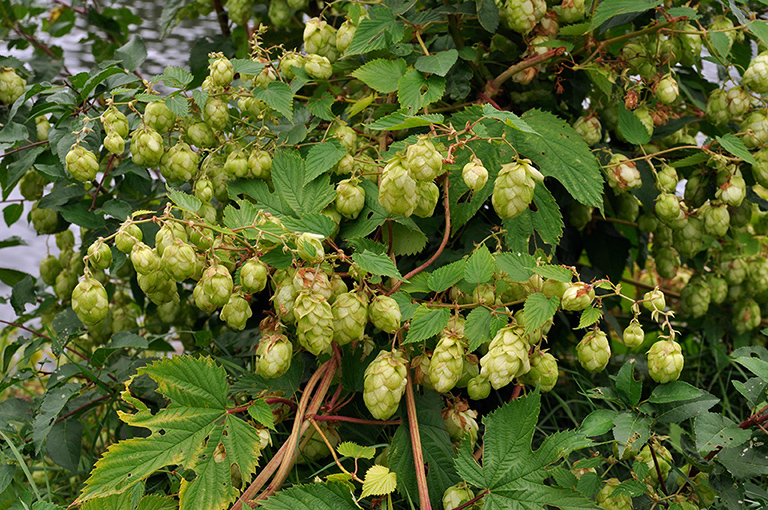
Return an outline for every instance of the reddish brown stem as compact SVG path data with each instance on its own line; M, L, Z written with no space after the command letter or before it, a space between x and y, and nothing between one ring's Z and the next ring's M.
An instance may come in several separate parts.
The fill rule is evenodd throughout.
M90 205L89 211L94 210L96 205L96 201L102 189L104 183L112 167L115 160L115 154L111 155L101 179L95 191L91 206Z
M669 495L668 491L666 487L665 481L662 475L660 467L658 460L657 455L653 446L649 444L649 449L651 453L661 490L667 496Z
M517 73L529 68L537 65L554 57L562 55L566 51L566 47L558 47L550 50L545 53L521 61L511 66L497 77L486 85L485 93L491 97L495 96L500 90L502 84Z
M297 405L293 402L287 399L282 398L278 397L269 397L264 399L267 404L283 404L289 406L293 411L297 411Z
M222 4L221 0L213 0L213 5L217 15L217 18L222 34L226 36L230 36L230 31L228 23L228 19L227 14Z
M485 489L474 497L465 503L454 508L454 510L463 510L463 509L471 506L482 498L486 495L490 493L489 489Z
M5 157L24 150L37 146L45 144L50 142L47 139L42 141L34 142L24 146L6 152L0 155L0 159L5 158Z
M410 369L407 374L406 391L406 402L408 422L415 467L420 506L420 510L431 510L431 506L426 476L426 471L424 462L419 429L416 411L415 399Z
M313 415L312 418L316 421L335 421L369 425L379 425L381 426L398 425L402 424L400 419L384 421L386 420L371 420L335 415Z
M446 176L443 181L444 191L445 226L444 236L440 245L435 253L424 263L411 271L404 276L402 280L397 281L385 295L390 295L396 292L403 282L421 272L431 265L441 254L445 248L450 237L451 225L449 187L449 180Z

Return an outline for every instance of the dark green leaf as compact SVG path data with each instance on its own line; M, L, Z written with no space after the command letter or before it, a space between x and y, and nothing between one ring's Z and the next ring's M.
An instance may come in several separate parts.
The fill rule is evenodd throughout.
M641 121L633 112L626 109L621 101L619 104L619 131L629 143L639 145L648 143L651 138L651 133Z
M565 267L548 264L539 266L535 265L528 267L532 273L534 273L546 278L566 283L571 282L573 275L573 271Z
M506 252L495 256L497 267L506 274L512 282L526 282L534 272L528 268L536 266L536 262L533 257L526 253L516 253Z
M397 89L399 102L403 108L408 109L414 114L424 107L442 98L445 91L446 83L443 77L434 75L426 76L417 70L411 69L404 74L399 80Z
M740 159L752 165L757 165L757 162L741 140L731 133L724 134L726 135L716 137L717 140L724 149Z
M418 58L414 65L416 69L424 73L431 73L445 77L452 67L456 62L458 58L458 51L454 49L443 51L430 55L426 55Z
M0 281L6 285L12 287L19 283L25 278L29 276L28 274L14 269L4 268L0 268Z
M163 81L168 86L183 89L195 78L188 70L179 67L167 66L162 74L154 77L151 81L156 82Z
M233 64L233 71L238 74L255 76L261 73L266 66L266 64L249 59L231 59L231 63Z
M70 399L81 392L82 385L78 383L67 383L47 391L34 421L32 437L35 447L35 451L39 453L56 419Z
M625 495L631 497L638 497L644 495L647 489L645 484L637 480L625 480L616 487L615 487L610 497L615 497L621 495Z
M415 115L409 114L407 109L402 109L395 112L375 121L367 126L372 130L376 131L389 130L394 131L398 130L411 129L416 127L427 126L434 124L442 124L444 119L443 115L437 114Z
M530 333L542 327L553 317L557 310L559 305L559 299L555 296L548 299L543 293L537 292L530 295L526 298L523 310L523 314L526 333Z
M364 270L371 274L387 276L398 280L402 280L402 276L395 265L391 258L385 254L379 254L369 251L357 252L352 255L354 262Z
M477 11L478 19L482 27L491 34L495 34L498 28L500 17L498 8L494 0L478 0L477 5Z
M295 485L287 489L281 490L260 504L267 510L359 510L347 485L332 483L315 483L307 485Z
M115 50L115 58L121 61L126 69L131 72L136 70L147 57L148 54L146 46L140 36L134 34L126 44Z
M739 428L739 425L730 419L722 415L709 412L705 412L696 417L694 423L694 431L696 442L696 448L700 453L705 454L719 448L728 447L737 447L750 439L751 435L751 431Z
M426 305L421 305L416 311L411 321L410 328L406 337L404 343L412 343L422 341L432 337L440 333L447 325L450 318L450 310L444 307L436 308L430 308Z
M260 399L253 402L253 404L249 406L247 411L250 417L263 426L275 431L274 422L274 416L271 407L263 400Z
M26 304L35 302L34 280L31 276L27 275L23 279L13 286L10 302L17 315L22 315L24 312Z
M91 201L88 200L65 205L59 208L59 212L64 219L81 227L88 229L97 229L105 226L105 221L103 217L95 211L90 211Z
M474 309L468 314L465 326L465 335L469 342L468 352L472 352L479 348L481 344L490 341L502 327L506 326L508 321L503 309L499 309L500 313L495 315L488 309L479 307Z
M0 131L0 143L13 143L17 141L24 140L29 138L29 131L24 125L13 122L8 122Z
M651 433L650 427L651 423L649 419L634 412L630 411L625 411L614 418L613 436L617 443L619 451L619 457L623 457L626 449L629 448L634 451L639 451L641 447L645 444L650 437Z
M304 183L305 165L297 151L279 150L275 152L272 168L272 177L275 189L280 198L289 205L297 217L310 213L318 213L336 197L334 189L330 184L329 177L325 175L305 185Z
M744 479L768 475L768 449L762 440L759 445L753 445L748 448L741 446L736 446L725 448L718 453L716 457L719 462L737 479Z
M586 437L593 437L602 435L613 429L614 425L613 419L619 414L615 411L606 409L599 409L592 412L585 417L579 429Z
M467 282L475 284L485 283L491 280L496 269L496 264L493 257L488 249L485 245L481 245L468 259L464 268L464 278Z
M441 267L432 272L428 281L429 288L434 292L443 292L460 281L464 277L465 259L461 259Z
M402 21L396 19L392 10L386 7L380 7L369 11L371 17L361 20L350 44L344 55L349 56L367 53L371 51L393 46L401 41L405 33L405 27Z
M293 93L288 85L279 81L273 81L268 84L267 88L256 88L253 94L253 98L263 101L269 106L285 116L289 121L293 121Z
M166 98L165 102L170 111L176 115L181 118L186 118L189 114L189 106L187 98L180 94Z
M642 392L642 382L634 379L635 360L630 358L622 367L616 377L615 383L617 393L622 400L630 407L634 407L639 403Z
M378 92L386 94L396 91L398 87L398 81L406 72L407 66L404 60L400 58L395 60L383 59L371 60L350 74L360 80L370 87Z
M604 0L598 4L590 26L590 30L594 30L610 19L625 14L643 12L655 8L661 4L663 0Z
M191 213L196 213L202 205L201 200L196 197L174 189L168 188L167 190L169 199L180 208Z

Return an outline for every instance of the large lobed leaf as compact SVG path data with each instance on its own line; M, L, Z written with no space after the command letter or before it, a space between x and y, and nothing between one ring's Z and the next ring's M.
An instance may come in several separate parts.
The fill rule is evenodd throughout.
M153 414L142 402L131 396L128 382L122 398L138 409L135 414L119 412L120 419L131 426L150 429L150 436L128 439L112 445L97 463L77 502L124 492L165 466L175 465L184 470L193 470L196 476L190 481L186 478L180 482L180 510L199 508L213 510L226 508L240 494L231 481L231 469L237 469L246 484L256 469L260 441L256 429L241 419L226 411L228 387L225 370L210 359L185 356L160 360L139 370L138 375L146 374L158 384L158 391L171 401L168 407Z
M489 490L489 494L485 498L485 509L525 510L540 509L547 505L565 510L588 509L597 508L594 503L574 489L553 487L544 484L544 480L550 476L549 468L575 450L586 447L593 443L580 432L571 429L548 436L537 450L532 450L532 441L540 410L540 393L536 391L510 402L487 416L483 421L485 428L482 465L473 459L471 449L466 447L460 449L455 461L458 472L462 478L476 487Z

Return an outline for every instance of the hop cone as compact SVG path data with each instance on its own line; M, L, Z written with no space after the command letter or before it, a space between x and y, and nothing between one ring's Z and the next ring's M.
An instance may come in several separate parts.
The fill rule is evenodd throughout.
M595 497L596 503L605 510L632 510L632 501L631 497L625 494L620 494L616 496L611 496L616 488L621 482L615 478L606 479L606 485L602 487Z
M433 181L439 174L442 170L442 157L431 141L426 138L420 138L416 144L410 145L406 151L406 156L405 165L408 169L412 178L417 181Z
M466 482L461 482L458 484L447 488L442 497L443 510L452 510L466 503L474 497L473 491L467 486Z
M416 181L411 177L402 160L396 159L387 163L382 172L382 177L379 194L379 202L390 214L408 217L412 215L418 203L419 199L417 191Z
M442 393L448 392L455 387L461 377L463 369L464 363L465 350L459 338L451 335L442 335L434 351L430 361L429 372L429 377L434 387L435 391Z
M244 292L253 294L262 291L266 286L269 272L267 266L257 258L253 258L242 264L240 271L240 283Z
M397 410L400 401L405 390L407 370L406 365L407 361L399 351L388 351L382 350L368 366L365 371L364 378L364 388L363 397L367 408L376 419L385 420L392 416Z
M640 173L633 162L629 161L627 157L621 154L615 154L611 159L608 165L605 169L608 182L610 186L618 192L629 190L639 187L642 183Z
M133 132L130 147L133 162L138 165L146 168L155 167L160 163L164 153L163 139L158 132L143 124L142 127Z
M362 210L365 204L365 192L356 179L346 179L339 182L336 189L337 196L335 202L336 210L343 216L348 219L352 220L356 219Z
M24 94L24 89L26 85L26 81L18 75L13 68L3 67L0 70L0 102L10 105L14 103L19 98Z
M542 0L507 0L504 5L504 18L509 28L523 35L528 34L543 17L546 11L546 3Z
M303 292L297 298L293 310L297 320L297 332L299 344L308 351L316 356L329 349L333 338L333 314L331 306L325 298L319 295Z
M394 333L400 326L401 318L401 314L399 306L395 300L388 296L376 296L372 301L368 309L368 315L373 325L378 329L387 333Z
M752 60L742 76L742 84L754 92L761 94L768 92L768 55L763 52Z
M267 379L280 377L290 368L291 360L293 353L293 346L286 336L282 334L274 333L262 337L256 351L258 358L258 374Z
M470 445L474 447L479 429L477 421L478 413L468 407L466 401L458 400L453 405L442 410L442 416L446 428L453 441L460 442L467 439Z
M754 299L743 299L736 303L733 310L733 316L732 323L737 334L742 334L756 329L761 324L761 316L760 307Z
M85 182L93 180L98 172L99 168L99 163L94 153L78 145L70 150L65 157L66 167L67 171L78 181Z
M543 175L533 167L530 160L524 159L518 159L517 161L503 165L496 180L492 197L492 205L501 219L510 219L519 216L528 206L532 202L536 180L543 181Z
M217 308L227 304L231 296L233 288L233 283L232 278L227 268L222 265L215 264L208 267L197 285L201 285L202 292L210 304Z
M680 345L673 340L661 340L654 343L647 353L649 375L658 383L665 383L677 380L681 373L684 363L684 359Z
M704 280L700 279L693 279L682 289L680 298L681 306L684 313L692 318L696 318L703 317L708 311L711 299L710 291Z
M146 107L143 119L145 124L152 129L161 134L165 134L172 128L176 121L176 116L168 107L165 102L166 101L158 100L149 103Z
M71 294L72 304L73 309L82 323L88 326L92 326L100 322L106 317L109 310L109 303L106 290L97 280L92 277L86 277L74 288Z
M474 158L464 166L462 170L462 177L467 187L474 191L479 191L486 185L489 175L487 170L479 159Z
M240 295L233 293L228 301L223 307L220 314L221 320L225 321L230 328L239 331L243 330L248 319L253 315L250 307L250 303Z
M337 296L332 306L332 310L334 319L333 324L333 338L339 346L355 341L362 340L367 322L367 313L368 301L364 294L353 292L347 292Z
M559 372L557 360L553 355L547 352L542 352L537 350L530 356L530 371L520 377L521 381L532 386L539 385L541 392L548 392L552 390L556 384L558 378Z
M481 369L480 375L490 381L491 386L495 389L499 389L507 385L515 378L527 373L530 369L530 363L528 353L529 346L522 327L516 326L508 326L499 330L489 345L488 352L480 359Z
M605 333L599 330L594 330L589 332L585 335L577 346L577 353L579 361L583 368L592 373L602 371L607 365L611 355L611 351L609 342Z

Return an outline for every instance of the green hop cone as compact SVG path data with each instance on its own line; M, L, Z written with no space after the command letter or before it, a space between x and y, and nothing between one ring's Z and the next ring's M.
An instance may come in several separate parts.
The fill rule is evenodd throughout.
M257 373L261 376L267 379L277 378L285 374L290 367L291 361L293 354L293 347L286 335L275 333L262 336L256 351L258 358Z
M164 154L164 146L162 137L156 130L144 125L133 132L130 147L133 162L139 166L149 168L157 166L160 162Z
M297 292L308 292L319 295L330 302L333 291L328 276L322 270L318 270L314 268L301 268L296 271L292 280L292 284Z
M621 483L617 478L611 478L606 480L606 484L599 490L595 497L595 501L603 510L632 510L632 500L630 496L626 494L618 494L615 496L612 495L617 486Z
M656 89L656 98L662 103L666 105L674 103L679 96L679 89L677 81L671 75L667 75L658 82Z
M740 131L744 133L739 137L749 151L756 148L768 141L768 115L765 110L756 110L746 116L740 125Z
M543 181L543 175L532 166L532 162L527 159L519 159L513 162L503 165L496 179L492 199L494 209L501 219L511 219L516 217L526 210L533 199L535 184L536 180Z
M54 285L57 277L63 268L61 262L55 257L51 255L47 255L40 263L40 272L41 278L46 285Z
M454 388L461 378L464 364L465 349L459 338L451 335L443 335L438 342L430 361L429 370L429 377L434 387L434 390L440 393L444 393L449 391Z
M210 54L215 58L209 65L209 74L212 83L215 87L224 88L228 87L231 83L234 77L234 66L230 60L220 53ZM247 0L244 2L237 2L244 8L242 13L235 13L236 17L232 17L232 10L230 7L230 16L232 20L241 25L245 25L240 21L247 21L250 16L250 10L254 7L251 1ZM235 2L229 1L228 6Z
M380 204L391 214L407 217L411 216L419 201L416 182L411 176L402 159L396 157L386 165L383 170L378 199Z
M65 156L66 167L67 171L77 180L83 182L87 182L93 180L98 172L99 168L99 163L97 158L94 153L76 144Z
M340 144L350 152L354 152L357 148L358 137L355 130L346 125L340 124L336 124L329 130L328 134L335 139L339 141Z
M446 429L454 442L461 442L466 440L473 448L477 440L477 436L479 429L477 421L478 413L470 408L463 399L457 399L454 404L447 407L442 410L442 416Z
M702 217L705 232L716 237L724 237L727 233L730 227L730 214L725 204L709 204L708 206L700 208L700 212Z
M678 229L673 232L674 243L680 254L685 257L692 258L701 251L703 244L703 234L704 228L703 221L699 218L691 216L682 228Z
M337 60L338 56L338 51L336 47L336 29L323 20L316 18L312 18L306 22L303 33L304 47L309 56L313 54L322 56L327 58L331 63Z
M333 337L333 314L331 306L323 296L302 291L296 299L293 311L297 319L296 327L299 344L312 354L318 356L330 348Z
M582 20L585 15L585 0L563 0L562 4L558 7L554 7L558 15L558 20L564 23L573 23ZM547 19L549 18L544 18L542 22Z
M418 202L413 212L413 215L423 218L427 218L432 216L440 196L439 187L433 182L416 181L416 186Z
M483 165L481 161L477 158L473 157L462 169L462 178L467 187L474 191L479 191L485 186L488 180L489 176L487 169Z
M111 153L117 155L122 155L125 150L125 139L118 134L114 132L108 133L103 142L104 147Z
M291 323L295 322L296 318L293 312L294 307L298 293L289 279L288 281L278 285L272 299L275 310L281 321L285 323Z
M363 339L367 318L368 301L367 297L363 294L355 292L348 292L340 294L336 297L332 305L332 310L334 319L333 324L333 338L339 346L355 341L359 341Z
M303 260L311 264L315 264L320 262L324 259L325 255L324 249L322 243L322 236L305 232L298 237L296 243L298 256Z
M46 181L45 177L35 170L30 168L19 181L19 191L26 200L33 201L39 200L42 198Z
M197 268L197 256L193 248L181 239L174 239L171 244L164 249L161 258L161 265L167 274L177 282L181 282L192 277L195 273Z
M221 131L226 127L229 121L229 113L227 103L221 99L214 97L210 97L206 102L203 111L203 117L207 125L214 131Z
M152 249L142 242L136 242L133 247L130 253L130 258L134 268L137 273L145 275L150 273L159 271L161 266L160 258L155 250Z
M727 109L730 116L740 118L748 112L751 106L751 97L748 91L746 91L743 87L737 86L730 89L726 94Z
M303 464L314 463L332 454L327 444L330 444L331 448L336 448L341 439L337 430L325 420L317 424L325 436L326 440L322 439L317 433L312 433L309 440L306 443L302 442L303 446L299 451L299 456L297 460L297 464Z
M700 278L694 278L685 286L681 292L680 299L681 308L685 314L693 319L703 317L707 312L709 308L711 297L709 288L704 280Z
M333 72L332 65L330 61L327 57L315 54L308 54L304 64L304 69L310 77L316 80L327 80L332 76Z
M481 369L480 376L486 378L494 389L499 389L507 385L516 377L522 376L530 370L530 364L528 352L529 346L522 327L516 326L508 326L499 330L489 344L488 351L480 360Z
M571 225L581 232L593 219L593 213L592 215L593 208L582 204L576 201L570 203L568 219Z
M220 315L221 320L225 321L228 327L234 330L241 331L244 329L247 321L252 315L250 304L247 300L237 293L233 293L228 302L222 308Z
M345 53L352 41L356 32L357 28L352 22L351 20L346 20L339 28L336 34L336 49L340 55Z
M127 117L114 106L110 106L101 116L101 121L107 134L112 133L119 135L122 138L126 138L129 133L129 123Z
M523 374L520 378L523 383L533 386L539 385L541 392L543 393L551 391L556 385L559 374L559 370L557 360L551 353L537 350L530 356L530 369L527 373Z
M745 71L742 78L742 85L754 92L758 94L763 94L768 92L768 55L764 52L753 59Z
M295 52L288 52L283 55L280 61L279 67L280 71L288 80L292 80L295 76L293 68L303 69L305 65L306 59L302 54Z
M393 333L400 328L401 314L399 306L395 300L388 296L379 295L373 298L368 308L368 316L372 324L378 329L387 333Z
M679 255L673 248L664 248L655 251L654 256L657 271L662 278L669 279L674 278L681 263Z
M179 142L168 150L162 157L160 163L160 172L168 181L175 182L185 182L191 180L194 174L197 172L200 159L199 155L187 143Z
M590 147L598 143L602 140L602 127L598 118L590 115L591 116L582 117L578 118L573 125L574 130L577 132Z
M99 238L87 249L88 260L92 268L104 270L109 268L112 263L112 252L109 246L103 242L103 238Z
M657 173L657 186L660 191L667 193L674 193L677 187L678 181L678 176L675 168L663 163L661 170Z
M629 325L623 330L623 338L625 345L629 348L633 348L637 347L643 343L645 338L645 334L638 320L633 318Z
M442 172L442 157L433 144L427 137L420 137L417 143L411 145L407 148L405 158L405 165L414 180L427 182L432 181Z
M636 457L636 461L644 463L648 468L648 472L645 481L650 483L653 487L658 487L659 483L658 476L660 470L662 479L667 480L673 460L671 454L667 448L659 444L654 444L655 460L650 450L650 446L646 444L640 451ZM656 464L658 463L659 470L657 472Z
M187 127L185 133L185 140L196 147L205 148L213 147L216 143L216 138L215 134L209 125L202 121L198 120L190 123Z
M106 290L97 280L87 275L73 290L71 296L73 309L83 324L87 326L92 326L100 322L106 317L109 310L109 303Z
M166 222L157 232L155 236L155 249L160 256L162 256L166 247L170 246L177 239L187 243L188 238L186 230L183 224L176 222Z
M0 102L11 105L24 94L24 90L26 85L26 81L16 73L15 69L6 67L2 67L0 70Z
M43 115L35 117L35 123L37 139L39 141L43 141L48 140L48 135L51 125L48 119Z
M365 206L365 190L360 186L358 179L346 179L339 182L336 189L336 198L335 202L336 210L343 216L348 219L352 220L356 219Z
M677 35L679 35L680 47L681 51L680 60L683 66L690 67L700 62L700 59L702 51L702 40L701 36L695 33L682 33ZM697 29L690 23L685 23L678 26L682 32L695 32Z
M684 225L687 220L687 216L685 211L684 206L679 197L671 193L661 193L655 198L654 210L659 220L673 228L678 228Z
M143 234L139 226L134 223L127 222L122 224L115 237L115 246L122 252L128 254L131 252L135 244L143 240Z
M209 202L213 198L214 192L213 188L213 184L208 176L202 174L195 182L193 187L194 191L194 195L199 199L204 202Z
M291 20L292 15L292 11L286 0L270 0L269 2L268 15L271 25L276 28L280 28L288 26Z
M753 154L756 164L751 167L754 180L763 187L768 187L768 148L763 148Z
M706 117L708 121L715 125L720 125L724 124L730 120L730 113L728 109L727 91L718 88L712 91L708 97L706 107Z
M66 301L70 299L74 289L78 284L78 275L74 272L65 268L58 275L54 284L54 291L57 297L62 301Z
M469 502L475 495L465 482L461 482L456 485L447 488L442 497L443 510L453 510Z
M164 134L170 131L173 127L177 119L176 115L169 109L164 100L157 100L147 104L143 118L144 123L150 128L161 134Z
M590 306L595 296L594 290L591 285L581 282L570 283L563 293L561 300L561 307L563 310L578 311L583 310Z
M254 178L265 179L265 180L269 178L271 174L272 158L268 152L264 150L253 150L248 157L248 164L249 176Z
M543 18L547 8L545 0L506 0L503 6L504 19L510 29L524 35L532 31L535 25Z
M277 77L277 73L274 67L268 66L262 69L262 71L253 78L253 83L255 88L261 88L266 89L271 82L276 81Z
M729 286L739 285L744 281L748 273L748 268L746 260L744 258L736 256L722 258L719 267L720 272Z
M680 345L673 340L659 340L653 344L647 353L647 357L649 374L654 381L664 384L678 379L682 371L684 363L684 359Z
M230 178L245 178L249 172L248 157L244 151L240 149L236 149L228 155L224 165L224 170Z
M490 394L491 389L491 384L489 380L481 375L478 375L468 381L467 390L469 397L474 400L481 400L487 398Z
M602 371L607 365L610 359L611 351L609 342L605 333L599 330L592 330L585 335L576 347L578 359L583 368L593 373Z
M376 357L367 367L364 374L364 387L363 396L366 407L375 419L384 420L389 418L396 412L406 387L407 361L400 351L389 351L381 350Z
M716 198L717 198L729 206L736 207L740 206L746 196L746 183L739 170L736 170L733 174L724 178L722 184L720 179L718 179L718 184L719 186L715 194Z
M629 161L627 157L621 154L614 154L609 163L605 168L606 175L608 183L612 188L618 192L629 190L640 187L642 184L640 173L634 162Z
M245 262L241 267L240 272L240 284L244 292L251 294L261 292L266 286L269 274L268 267L259 259L254 257Z
M746 298L739 301L734 305L732 323L737 334L743 334L754 330L760 326L761 320L761 316L760 307L754 299Z
M707 287L710 289L710 304L722 304L728 296L728 285L725 280L725 279L711 272L706 278Z
M233 283L231 275L225 266L218 264L213 264L206 269L198 284L202 286L202 292L210 304L217 308L226 305L231 296L233 288Z

